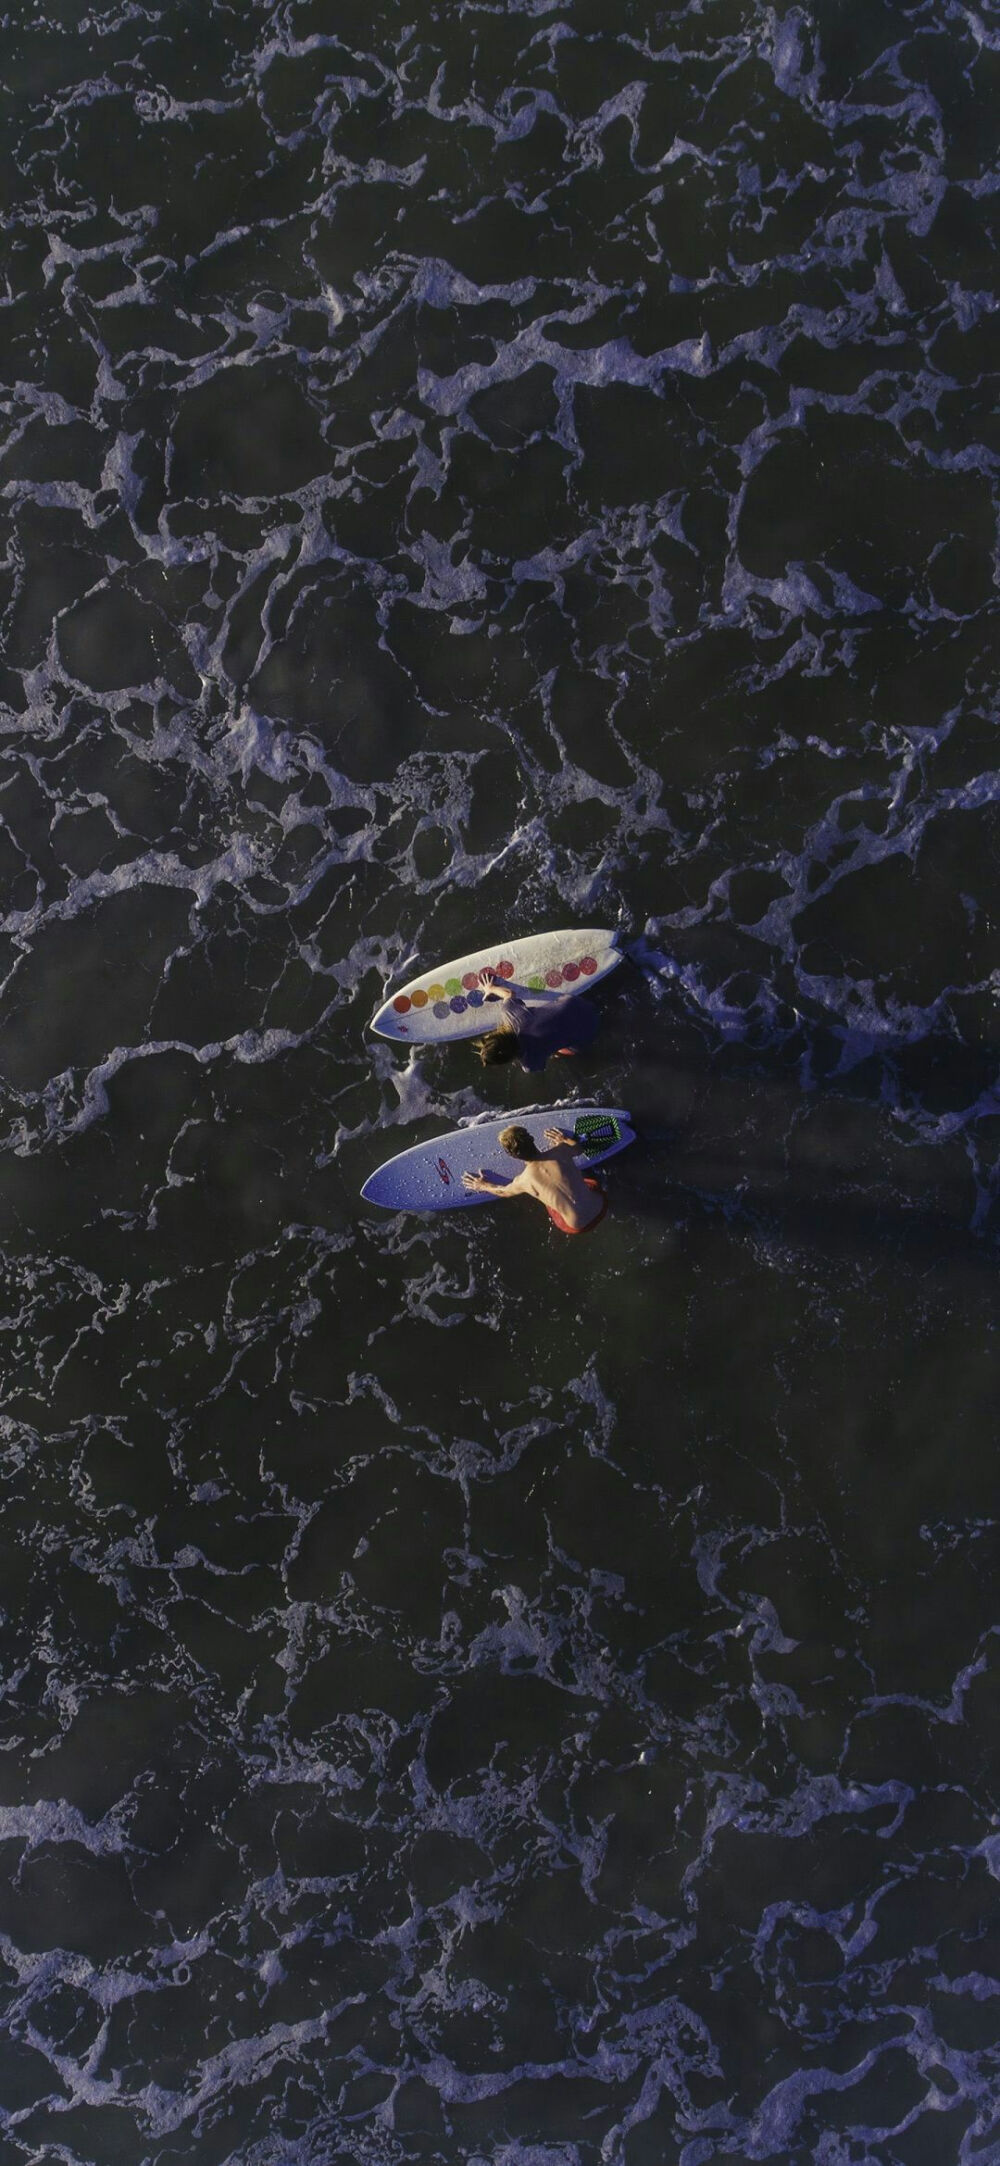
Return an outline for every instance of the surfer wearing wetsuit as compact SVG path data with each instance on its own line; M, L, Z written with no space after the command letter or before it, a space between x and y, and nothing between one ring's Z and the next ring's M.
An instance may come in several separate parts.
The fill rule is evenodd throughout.
M479 972L479 982L487 1001L501 1003L503 1012L495 1029L475 1042L483 1064L493 1064L518 1058L525 1073L541 1072L550 1057L567 1057L590 1045L598 1028L598 1017L587 1001L572 993L558 999L532 1000L530 993L512 988L490 967Z
M593 1230L606 1213L607 1203L602 1186L591 1176L581 1173L575 1162L580 1143L574 1135L551 1126L543 1131L548 1150L539 1152L532 1136L523 1126L513 1125L501 1131L498 1140L507 1152L522 1163L522 1171L506 1183L500 1176L483 1171L462 1174L464 1186L497 1200L526 1195L542 1203L555 1227L564 1234L577 1235Z

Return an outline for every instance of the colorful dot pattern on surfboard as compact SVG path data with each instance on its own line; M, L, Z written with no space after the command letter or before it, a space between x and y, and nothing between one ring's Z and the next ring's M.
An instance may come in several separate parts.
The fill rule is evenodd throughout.
M459 978L435 979L407 994L398 994L391 1005L400 1017L413 1009L418 1011L429 1006L436 1018L443 1019L450 1014L459 1015L483 1005L485 996L478 984L478 972L470 972ZM595 957L587 954L544 973L533 973L524 981L529 990L570 991L580 980L590 978L598 968ZM514 975L514 964L508 959L501 959L493 966L498 977L510 980Z

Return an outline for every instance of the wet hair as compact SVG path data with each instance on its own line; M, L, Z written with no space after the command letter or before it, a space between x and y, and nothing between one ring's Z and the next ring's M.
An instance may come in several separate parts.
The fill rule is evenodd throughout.
M499 1132L498 1141L508 1154L523 1161L529 1161L537 1159L539 1155L535 1142L529 1131L521 1125L512 1125Z
M483 1065L490 1065L506 1063L515 1057L518 1051L518 1038L516 1032L503 1027L497 1029L474 1041L475 1048Z

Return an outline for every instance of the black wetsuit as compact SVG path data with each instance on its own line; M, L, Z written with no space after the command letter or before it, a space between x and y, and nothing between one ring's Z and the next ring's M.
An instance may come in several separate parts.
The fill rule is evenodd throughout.
M540 1072L552 1054L563 1048L581 1051L591 1044L598 1027L598 1015L586 1000L576 995L570 995L553 1002L532 1003L514 994L506 1005L505 1021L517 1032L520 1064L528 1073Z

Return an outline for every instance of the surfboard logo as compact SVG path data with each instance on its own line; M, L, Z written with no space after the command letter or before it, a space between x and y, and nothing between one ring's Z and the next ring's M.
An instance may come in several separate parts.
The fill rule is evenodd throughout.
M450 1169L443 1157L438 1157L437 1166L440 1178L445 1185L450 1185L452 1178Z

